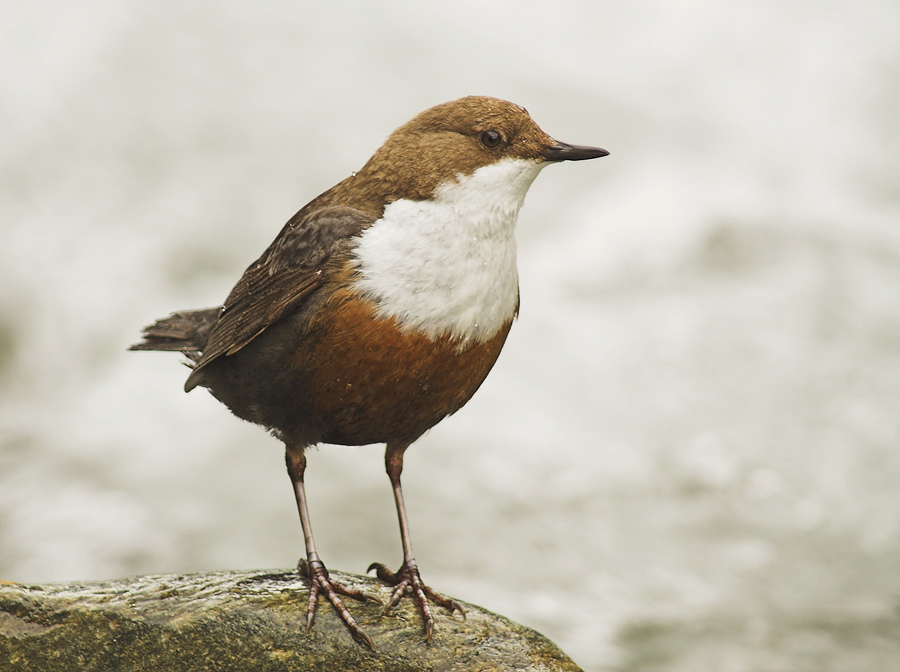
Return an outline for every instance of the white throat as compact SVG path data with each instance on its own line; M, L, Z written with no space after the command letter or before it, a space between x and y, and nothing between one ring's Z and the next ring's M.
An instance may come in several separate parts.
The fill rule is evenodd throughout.
M431 337L449 335L463 342L473 339L480 342L488 341L514 316L518 300L518 284L514 230L519 210L530 185L545 163L521 159L505 159L438 186L433 198L425 201L398 200L386 206L382 217L362 233L356 250L359 290L378 303L380 317L394 317L402 328L416 329Z

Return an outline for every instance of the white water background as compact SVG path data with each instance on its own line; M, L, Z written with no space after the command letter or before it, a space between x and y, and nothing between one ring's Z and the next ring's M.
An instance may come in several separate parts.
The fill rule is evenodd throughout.
M186 371L175 354L125 352L143 325L174 310L216 305L297 208L362 165L390 131L427 106L476 92L518 101L558 140L606 147L612 155L596 161L550 167L535 181L519 220L522 311L498 364L472 403L417 442L407 455L404 481L417 557L425 579L438 590L497 611L546 633L587 670L884 671L900 667L900 21L896 2L487 2L183 3L161 2L2 3L0 27L0 579L38 583L181 571L292 566L302 552L302 538L278 441L234 418L204 391L181 392ZM400 547L381 448L324 447L311 453L308 479L314 528L323 558L333 568L362 573L371 560L399 563Z

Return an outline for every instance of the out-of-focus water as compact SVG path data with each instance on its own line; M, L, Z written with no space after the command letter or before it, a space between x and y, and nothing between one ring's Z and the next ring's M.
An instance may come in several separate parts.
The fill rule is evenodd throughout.
M426 581L441 591L492 609L545 632L588 670L887 670L900 668L900 80L900 8L893 2L611 3L607 2L307 3L148 3L3 3L0 25L0 578L28 582L105 578L140 573L293 565L303 544L278 441L232 416L203 391L180 392L186 373L175 355L125 352L143 325L176 309L216 305L295 209L360 166L391 130L425 107L474 92L523 103L545 130L562 140L607 147L610 158L551 167L535 182L520 217L521 314L498 365L472 402L417 443L408 453L404 478L417 556ZM398 563L401 552L381 448L324 447L311 454L308 476L314 529L326 564L359 573L373 560Z

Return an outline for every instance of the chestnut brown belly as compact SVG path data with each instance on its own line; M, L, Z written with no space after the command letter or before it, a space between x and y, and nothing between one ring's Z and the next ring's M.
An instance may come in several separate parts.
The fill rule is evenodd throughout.
M491 340L460 345L459 341L445 336L434 340L415 330L401 330L393 319L376 318L373 305L348 289L336 292L311 316L299 315L272 326L235 355L214 360L205 368L203 384L238 416L265 426L289 443L308 444L323 442L351 445L386 442L410 442L465 404L481 384L495 362L509 332L512 317Z

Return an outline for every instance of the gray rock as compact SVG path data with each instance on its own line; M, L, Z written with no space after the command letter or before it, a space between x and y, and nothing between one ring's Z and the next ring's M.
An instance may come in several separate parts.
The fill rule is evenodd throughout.
M276 570L144 576L112 581L32 586L0 582L0 668L3 672L196 671L285 671L289 670L468 671L576 671L580 668L544 636L502 617L466 603L467 619L436 608L434 642L426 644L421 620L410 599L405 599L384 617L378 604L351 601L350 610L377 645L375 653L353 640L328 603L320 604L311 634L304 635L308 587L297 572ZM375 578L332 572L340 581L388 601L391 589Z

